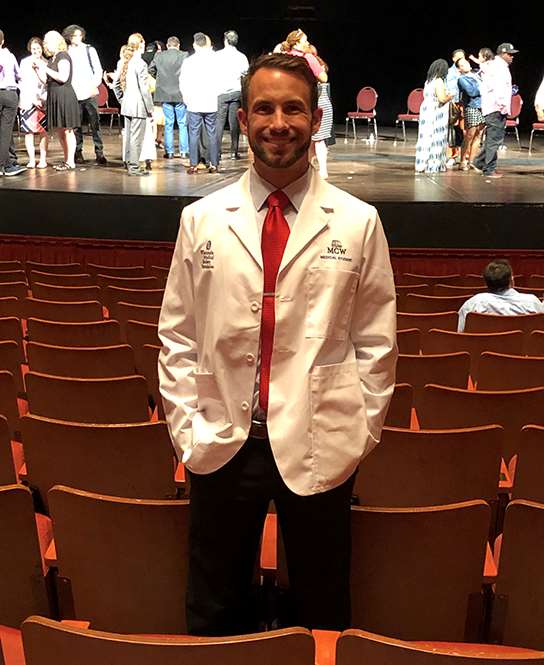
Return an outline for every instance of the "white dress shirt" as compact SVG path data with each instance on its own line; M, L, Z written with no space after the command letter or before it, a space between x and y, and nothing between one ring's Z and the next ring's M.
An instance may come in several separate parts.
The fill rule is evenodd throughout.
M471 312L500 315L519 315L540 313L544 313L544 305L535 295L531 294L521 293L512 288L510 288L498 293L485 292L479 293L472 297L463 304L458 313L458 332L464 332L466 316Z
M30 110L33 105L43 107L45 103L47 92L46 84L41 81L33 67L34 60L33 56L28 56L21 61L20 66L20 74L21 78L19 84L20 93L19 102L19 108L23 110Z
M179 85L188 111L198 113L210 113L217 112L218 96L220 90L217 55L212 49L200 49L184 60L180 74Z
M227 44L224 48L216 53L220 74L219 78L220 82L220 94L224 94L241 91L241 78L247 71L249 67L249 63L247 57L234 46Z
M98 88L102 80L103 70L97 53L95 48L83 43L79 45L70 45L68 52L72 60L72 79L71 83L79 102L98 95Z
M511 111L512 87L512 81L509 66L502 57L496 56L493 60L486 64L482 69L483 84L481 85L482 107L482 112L484 116L497 111L504 115L510 115Z

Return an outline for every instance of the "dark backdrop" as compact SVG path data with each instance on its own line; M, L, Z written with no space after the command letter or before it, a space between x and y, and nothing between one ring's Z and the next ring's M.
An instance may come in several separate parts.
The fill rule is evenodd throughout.
M240 33L240 48L250 56L270 50L292 29L302 27L329 65L336 121L343 122L346 111L353 109L356 92L364 85L373 85L379 93L378 113L380 124L392 124L397 113L405 110L406 96L412 88L422 86L428 66L435 59L441 57L448 59L452 50L459 47L476 54L481 46L496 47L500 42L511 41L520 51L512 67L513 80L518 84L525 103L521 119L526 128L534 119L533 100L544 71L540 24L518 14L521 6L511 5L506 11L500 3L474 2L449 4L437 2L377 2L373 7L362 2L335 0L223 0L219 2L188 2L164 0L149 2L136 9L136 3L93 1L68 2L16 2L5 0L0 11L0 27L6 34L6 45L19 57L23 56L26 42L31 35L43 35L47 29L61 29L71 22L86 27L88 42L97 48L105 68L114 69L119 49L131 32L140 31L148 41L159 39L163 41L172 34L179 36L185 49L190 47L193 32L200 30L209 34L217 47L222 46L222 33L231 27Z

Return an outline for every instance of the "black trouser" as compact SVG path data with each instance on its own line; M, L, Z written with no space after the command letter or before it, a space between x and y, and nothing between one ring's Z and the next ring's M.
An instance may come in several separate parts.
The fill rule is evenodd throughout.
M85 113L87 114L89 126L92 134L96 156L103 154L103 143L100 130L100 123L98 109L97 97L92 97L85 100L79 100L81 123L83 126ZM83 152L83 137L82 126L75 128L76 142L76 152Z
M225 127L227 117L228 117L231 140L231 153L238 153L239 145L240 130L237 116L237 112L241 104L241 92L232 92L219 95L218 100L218 105L216 130L218 142L218 151L221 156L221 149L223 132Z
M490 175L496 171L498 150L504 141L507 116L497 111L484 116L486 128L486 138L480 152L474 161L474 164L477 168L482 169L485 175Z
M216 472L204 475L190 474L191 490L190 500L191 512L189 573L187 596L187 626L190 634L211 636L251 633L258 629L257 618L252 597L252 582L265 518L270 500L274 500L284 540L293 606L291 624L313 628L343 630L350 625L350 606L349 583L351 546L350 503L354 476L333 490L309 496L299 496L288 489L278 472L268 440L249 438L234 458Z
M10 90L0 90L0 169L4 169L12 163L12 161L9 156L10 146L12 143L14 123L17 115L18 101L18 96L16 91Z

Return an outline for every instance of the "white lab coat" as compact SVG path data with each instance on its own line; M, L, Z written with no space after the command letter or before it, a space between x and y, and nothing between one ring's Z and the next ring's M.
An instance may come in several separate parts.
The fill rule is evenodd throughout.
M387 243L376 209L329 184L313 171L309 187L287 243L278 275L276 292L274 349L272 354L267 423L272 451L285 484L298 495L310 495L339 486L354 472L361 458L377 444L393 389L396 358L396 299ZM200 475L216 471L232 458L246 441L251 422L259 344L263 282L262 256L256 214L249 191L249 172L237 182L184 208L159 322L159 335L164 345L159 357L159 378L166 416L176 451L191 471Z

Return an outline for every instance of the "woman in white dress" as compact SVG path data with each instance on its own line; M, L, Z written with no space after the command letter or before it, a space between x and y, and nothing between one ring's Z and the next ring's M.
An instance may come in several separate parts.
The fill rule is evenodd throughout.
M448 94L445 81L448 71L448 63L441 58L433 62L429 68L424 89L424 97L419 116L419 131L416 152L415 170L419 173L438 173L446 170L448 139L449 108L452 95Z
M36 66L46 65L46 61L43 55L43 49L42 40L38 37L33 37L28 41L27 49L30 54L20 62L20 74L21 78L19 84L20 91L19 104L19 111L21 132L25 135L25 145L28 155L27 168L37 168L42 169L47 167L47 151L48 145L47 118L45 105L47 94L46 84L38 76ZM40 159L36 165L36 160L34 140L35 135L39 136L39 145Z

